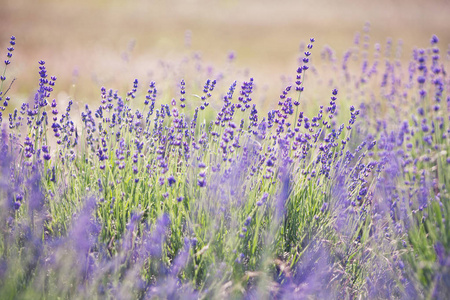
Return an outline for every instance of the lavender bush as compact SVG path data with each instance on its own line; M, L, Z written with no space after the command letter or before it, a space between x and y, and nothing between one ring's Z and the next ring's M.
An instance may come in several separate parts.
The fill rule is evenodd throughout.
M48 75L44 60L39 62L39 84L32 101L18 104L8 94L14 80L6 76L17 38L11 37L0 88L2 116L1 152L0 293L4 299L23 298L84 298L157 299L238 298L253 299L276 298L443 298L450 293L449 195L447 189L450 171L449 138L450 87L445 69L448 59L441 57L437 36L432 36L430 49L414 49L411 61L405 66L400 59L391 57L393 42L387 41L385 54L376 43L373 61L369 60L369 37L366 33L363 44L358 40L339 62L329 47L323 50L322 57L326 72L332 69L335 76L320 88L329 91L328 102L319 101L316 110L302 106L306 78L329 79L312 63L314 38L306 45L292 82L281 92L276 109L265 111L253 100L256 83L252 78L242 82L229 82L228 91L221 92L226 78L207 79L201 87L180 80L176 89L159 92L157 83L151 81L143 92L137 79L127 94L102 87L98 108L87 105L76 115L72 98L64 108L51 96L57 77Z

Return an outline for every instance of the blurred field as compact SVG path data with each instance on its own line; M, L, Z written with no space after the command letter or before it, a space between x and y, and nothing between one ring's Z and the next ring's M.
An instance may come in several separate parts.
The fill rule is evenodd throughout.
M168 77L175 71L188 77L198 71L179 67L182 60L196 52L201 53L203 71L208 65L215 66L210 75L218 74L216 70L233 70L238 75L248 75L238 71L246 69L260 86L270 85L269 97L281 91L281 75L294 75L300 42L316 37L313 59L318 59L320 51L325 44L331 46L340 58L345 50L352 46L355 33L361 32L366 21L371 23L371 48L376 41L384 44L389 36L395 41L402 38L405 57L409 58L409 51L414 46L427 46L431 34L437 34L441 40L440 44L445 50L450 42L450 1L397 1L326 1L322 0L288 1L240 1L236 0L196 1L155 1L137 0L127 1L107 0L52 1L2 0L0 11L0 53L3 58L10 34L17 36L17 44L9 74L18 78L11 92L28 98L37 83L38 60L45 60L50 74L58 77L56 88L60 98L69 95L79 102L97 101L101 85L124 91L130 87L133 79L137 78L143 83ZM231 66L227 63L227 55L233 50L237 57Z

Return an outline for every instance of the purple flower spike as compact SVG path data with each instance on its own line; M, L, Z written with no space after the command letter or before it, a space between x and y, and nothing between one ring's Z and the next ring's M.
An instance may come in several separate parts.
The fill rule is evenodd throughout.
M17 210L20 208L21 204L19 201L16 201L14 204L14 208Z
M363 188L359 191L359 195L362 196L366 195L367 193L367 188Z
M202 179L198 179L198 186L201 187L205 187L206 185L206 179L204 178L200 178Z
M174 177L175 176L170 175L172 176L170 176L167 178L169 186L171 187L172 185L176 183L176 181Z
M431 44L434 45L438 43L439 41L438 37L435 35L433 35L431 39Z

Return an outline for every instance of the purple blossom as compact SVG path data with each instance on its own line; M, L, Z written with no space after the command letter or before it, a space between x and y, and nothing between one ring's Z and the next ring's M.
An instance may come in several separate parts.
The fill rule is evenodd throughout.
M167 179L168 183L170 187L174 184L176 183L176 181L174 177L175 176L170 175Z
M206 186L206 179L204 177L200 177L202 178L199 178L197 182L199 187L203 187L202 188Z

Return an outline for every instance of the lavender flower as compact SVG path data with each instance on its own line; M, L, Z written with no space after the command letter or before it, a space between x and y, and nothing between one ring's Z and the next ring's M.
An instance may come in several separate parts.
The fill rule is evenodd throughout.
M175 176L170 175L167 179L168 183L170 187L174 184L176 183L176 181L174 177Z

